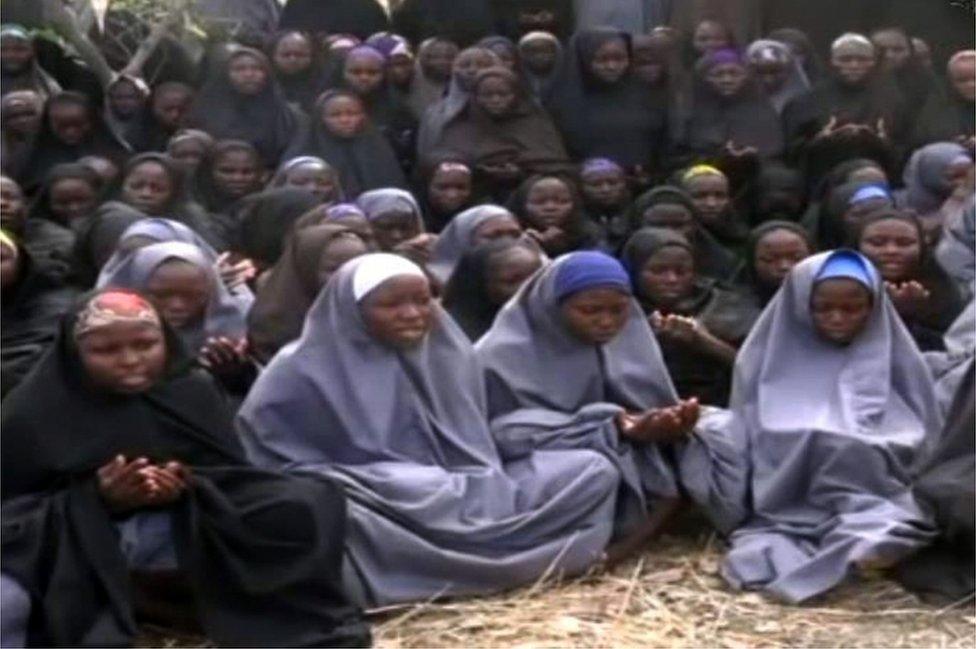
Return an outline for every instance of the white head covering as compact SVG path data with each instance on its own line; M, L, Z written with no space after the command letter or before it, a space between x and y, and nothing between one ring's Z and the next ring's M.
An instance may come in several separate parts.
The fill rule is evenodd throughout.
M361 257L358 261L352 280L353 295L356 302L360 302L372 291L387 280L397 276L410 276L426 278L423 272L417 265L403 257L394 254L384 253L377 253Z
M831 45L831 54L843 47L853 45L869 49L873 52L875 47L871 40L861 34L848 32L835 39Z

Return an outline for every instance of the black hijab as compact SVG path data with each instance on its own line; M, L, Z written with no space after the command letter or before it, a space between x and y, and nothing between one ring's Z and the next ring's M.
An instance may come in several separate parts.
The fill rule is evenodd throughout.
M271 169L276 168L283 154L299 133L302 127L299 116L288 104L283 92L274 77L272 67L266 56L256 49L239 47L232 51L219 70L208 79L196 97L186 125L202 129L218 139L237 139L249 142L258 150L266 167ZM267 72L267 83L259 95L245 96L235 90L229 78L229 69L232 62L240 56L250 56L260 62Z
M109 394L94 388L84 369L73 333L79 313L92 300L88 297L63 319L58 340L23 384L6 399L2 416L3 566L36 600L32 644L130 646L136 633L127 567L118 545L114 523L97 489L96 469L118 454L161 462L175 459L189 465L194 475L184 496L170 508L178 560L190 581L206 634L220 645L314 645L363 644L369 635L342 593L339 578L344 532L344 500L338 487L317 478L288 477L248 467L219 392L208 375L193 370L172 330L165 329L168 364L164 378L146 392L134 395Z
M42 180L50 168L56 164L76 161L84 156L97 156L107 158L119 165L127 155L126 149L112 134L101 115L87 96L76 92L66 91L52 96L47 102L43 112L40 130L35 139L33 148L23 170L17 179L26 193L31 193ZM76 145L69 145L60 140L52 130L50 116L52 108L58 105L74 105L82 107L87 113L92 126L91 132L84 141Z
M597 242L597 234L593 225L587 218L584 210L582 198L576 184L571 178L557 174L538 174L528 178L513 192L506 205L507 209L516 215L523 227L527 229L531 227L526 216L529 193L535 184L545 179L556 178L562 181L569 188L573 203L572 211L563 229L568 238L564 249L554 250L545 250L547 255L556 256L573 251L593 248Z
M124 203L117 201L108 201L98 208L92 218L87 219L77 234L72 253L72 280L75 285L85 289L92 288L102 267L112 255L121 236L130 225L147 217L144 213Z
M309 155L323 158L337 169L347 199L354 199L364 191L386 187L407 188L407 182L404 173L390 144L372 124L368 123L362 132L350 138L341 138L328 131L320 117L328 101L339 96L359 97L345 90L330 90L323 94L316 103L308 138L288 156Z
M223 155L232 151L240 151L256 157L260 161L260 157L256 149L250 143L240 140L221 140L212 147L197 168L192 180L192 195L210 215L220 215L222 221L231 220L238 209L240 203L245 198L237 198L226 195L217 184L214 177L214 168L217 162Z
M275 264L281 256L287 236L298 219L319 205L319 199L309 191L301 188L284 187L271 189L249 197L243 201L234 239L234 248L262 267L269 267Z
M771 287L759 281L755 273L756 251L759 242L766 234L778 230L786 230L800 237L806 244L811 254L816 250L808 232L803 226L791 221L777 220L769 220L751 230L747 243L745 264L740 275L742 284L752 293L759 307L764 309L780 287Z
M77 230L90 214L84 215L76 219L71 223L66 222L53 213L51 206L51 190L54 185L62 180L71 179L81 180L91 187L96 198L92 212L97 208L101 201L100 197L103 182L96 172L88 166L75 162L57 164L50 168L28 213L28 220L34 220L45 219L62 227Z
M266 48L267 55L273 62L276 49L280 43L285 37L297 34L307 39L312 49L312 60L308 68L295 74L287 74L276 68L273 73L286 99L290 102L299 106L306 111L312 108L317 97L326 89L330 81L326 73L322 52L318 46L318 42L312 34L294 29L285 29L275 33L271 38Z
M621 80L611 85L603 84L591 74L590 65L595 54L606 42L622 40L631 52L630 36L608 28L580 31L572 37L544 103L564 137L572 158L607 157L628 168L636 166L653 167L662 149L666 132L667 95L650 90L628 70Z

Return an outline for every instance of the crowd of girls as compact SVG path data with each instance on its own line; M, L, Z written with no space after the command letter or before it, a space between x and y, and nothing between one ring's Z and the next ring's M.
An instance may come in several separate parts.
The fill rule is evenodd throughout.
M916 17L899 2L820 2L813 12L789 1L402 0L389 13L372 0L194 2L202 32L168 35L130 62L118 51L133 16L113 9L89 37L70 7L39 20L30 3L9 1L0 33L2 59L0 221L2 412L2 646L129 646L145 621L203 633L220 646L363 646L371 641L363 611L400 603L498 592L554 575L571 576L631 557L683 511L700 511L726 545L721 571L729 587L801 604L864 572L884 571L912 588L958 601L972 594L976 228L974 109L976 70L970 15L946 4Z

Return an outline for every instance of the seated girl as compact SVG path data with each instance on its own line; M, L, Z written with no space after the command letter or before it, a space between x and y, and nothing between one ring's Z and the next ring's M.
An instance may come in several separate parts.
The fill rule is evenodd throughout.
M624 168L612 160L605 158L591 158L582 163L580 171L580 187L585 210L589 221L597 232L598 249L613 255L617 254L631 231L627 211L632 199L632 195L627 183L627 177Z
M267 363L280 348L299 337L306 313L329 278L347 261L370 251L369 245L351 229L337 222L294 229L289 236L282 256L266 275L253 306L248 313L248 338L252 354L262 363Z
M498 312L518 290L547 260L535 242L527 238L513 239L507 237L483 242L467 250L460 258L450 279L445 287L442 304L473 343L481 338L492 325Z
M28 379L4 401L2 420L3 553L3 628L34 646L131 646L138 633L131 590L139 577L180 576L189 582L193 605L207 635L220 646L367 645L370 636L357 610L347 601L340 578L345 501L337 486L319 476L287 476L248 466L219 393L206 375L192 369L178 340L155 309L138 294L112 289L87 298L63 319L58 340Z
M716 281L697 275L692 247L684 236L674 231L660 228L643 228L635 233L623 248L622 259L630 274L634 292L659 341L665 364L675 385L678 395L684 398L697 397L701 403L723 407L727 405L731 378L731 370L738 347L746 337L759 312L748 298L734 291L720 287Z
M909 467L927 436L937 434L942 425L930 372L887 296L882 279L868 260L853 251L840 250L812 256L794 267L740 351L736 362L731 409L748 431L751 474L751 516L730 537L731 548L724 562L723 575L735 589L758 589L791 603L803 602L834 587L856 570L891 566L930 541L929 521L912 496Z
M480 243L501 238L518 239L522 234L522 228L515 216L505 208L496 205L484 204L469 209L457 215L440 234L432 249L431 260L427 267L431 275L444 286L449 281L460 258L469 250Z
M424 165L419 169L420 185L416 192L418 200L423 209L425 225L428 231L438 233L460 212L473 205L475 198L474 175L471 166L465 162L452 157Z
M488 593L532 582L548 571L576 575L599 559L611 535L619 475L601 455L586 451L533 452L528 447L500 455L487 426L482 375L472 349L459 328L432 299L428 281L419 267L397 255L378 253L360 257L342 266L311 307L301 338L283 349L265 369L241 410L237 425L250 457L259 465L333 477L342 483L350 498L345 577L356 601L370 607L433 597Z
M793 222L772 220L753 229L746 247L746 261L740 276L738 284L752 299L755 305L763 310L778 290L793 267L814 252L814 247L806 230L803 226Z
M314 156L298 156L285 161L279 167L277 171L268 184L268 188L289 187L305 189L314 194L319 201L324 204L333 204L339 202L344 196L338 173L328 162Z
M965 306L950 279L932 258L924 236L921 224L913 212L887 209L871 213L861 221L856 243L859 251L871 261L884 281L890 299L922 351L938 351L944 349L942 337Z
M404 190L393 188L382 188L363 193L355 202L368 219L379 251L400 253L420 264L425 264L429 261L432 247L437 237L424 232L424 225L420 207L412 195Z
M645 519L649 499L674 500L679 493L675 464L681 467L685 490L696 500L719 503L708 508L721 514L715 521L723 530L735 523L744 479L736 459L737 434L711 440L710 428L724 420L722 413L708 411L700 423L698 399L681 400L676 394L651 328L634 297L630 278L618 260L593 250L566 254L534 275L498 314L492 327L475 346L486 375L489 413L495 438L503 453L522 448L586 448L600 451L618 467L624 481L618 515L618 532L628 534Z
M590 248L595 244L594 228L586 219L583 209L582 199L576 186L570 179L557 175L532 176L524 181L512 195L507 206L518 218L527 234L536 240L548 255L554 257L572 251Z

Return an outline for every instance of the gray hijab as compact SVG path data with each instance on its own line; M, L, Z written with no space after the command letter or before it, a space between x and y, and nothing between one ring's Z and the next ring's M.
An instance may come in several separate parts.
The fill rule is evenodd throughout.
M424 232L424 225L421 208L411 193L405 190L397 188L379 188L362 193L355 201L356 206L361 210L369 221L391 212L408 212L413 214L419 226L420 231Z
M343 483L349 497L348 578L364 605L382 605L431 597L489 592L533 581L550 568L577 574L597 559L610 537L619 475L603 457L584 451L527 454L517 458L501 458L488 430L482 373L466 336L439 306L433 305L434 327L417 347L399 352L376 341L367 331L356 296L360 280L387 265L408 263L397 256L380 253L362 256L344 265L332 278L309 311L301 339L283 348L260 376L239 412L238 425L248 454L258 465L328 474Z
M445 286L448 282L459 260L474 244L474 234L478 227L490 220L502 217L515 218L509 210L497 205L485 204L470 208L456 215L439 235L433 249L431 261L427 266L428 271Z
M779 41L766 39L759 39L750 44L745 53L746 62L750 64L768 61L774 61L784 63L789 69L789 75L782 87L772 94L765 95L778 114L782 114L785 107L792 99L807 92L810 88L810 83L800 61L793 53L789 46Z
M880 277L865 258L858 256L870 280L874 303L865 329L846 347L823 342L813 327L809 303L819 272L836 251L811 257L796 265L766 309L737 355L730 408L749 434L751 481L751 517L731 536L731 549L722 568L725 578L738 588L761 588L784 601L801 602L837 585L857 567L889 566L929 541L932 534L927 520L910 493L910 466L927 436L938 433L942 424L929 368L888 298Z
M211 283L210 299L202 323L176 331L191 353L195 353L210 336L226 336L232 338L242 338L246 333L246 322L247 308L234 298L220 280L209 257L197 245L180 241L170 241L163 243L157 243L138 249L123 259L111 273L103 273L99 278L95 288L116 287L144 291L153 273L166 261L177 260L187 262L205 271Z

